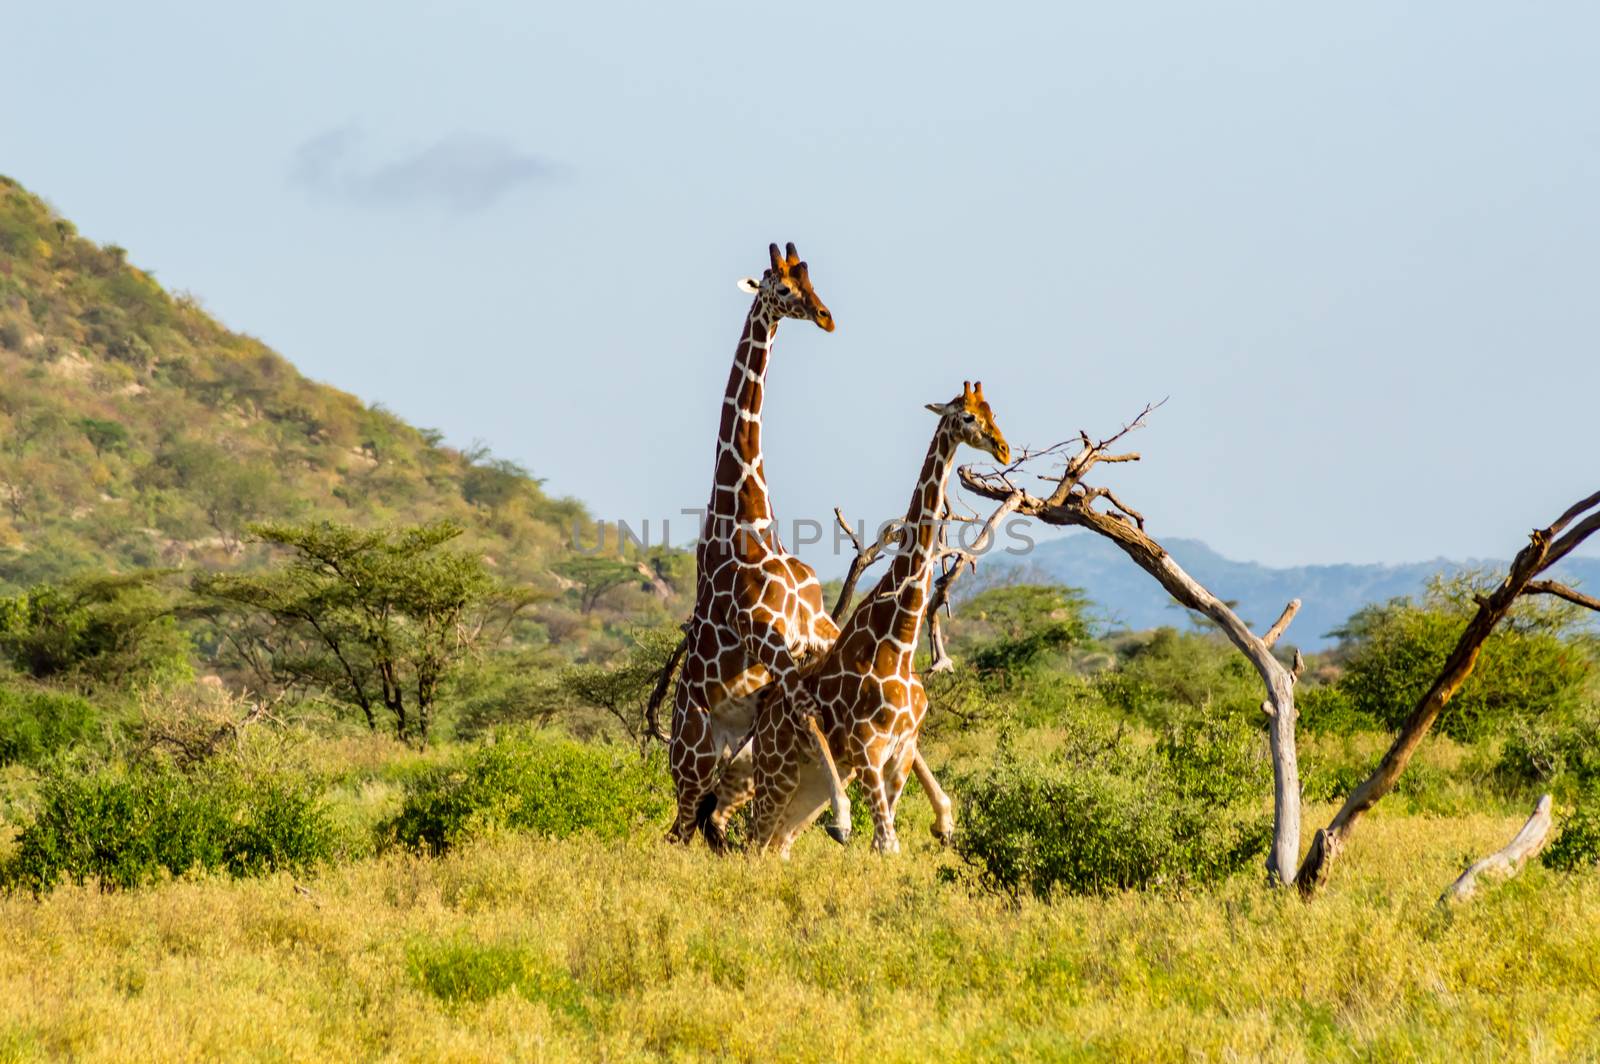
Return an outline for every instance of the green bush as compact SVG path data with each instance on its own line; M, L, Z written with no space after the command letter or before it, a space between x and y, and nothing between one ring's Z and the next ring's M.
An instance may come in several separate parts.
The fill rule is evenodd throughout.
M1124 650L1119 666L1096 677L1101 696L1110 705L1125 714L1159 727L1194 716L1196 711L1246 722L1259 721L1264 687L1250 663L1220 636L1210 633L1184 633L1169 627L1155 630L1148 638Z
M48 778L41 789L38 812L18 838L15 853L0 872L4 884L44 894L64 879L80 884L93 880L104 889L129 889L156 881L164 875L222 871L234 876L254 876L281 869L306 870L331 857L334 834L319 800L306 779L273 776L249 779L235 771L214 769L204 774L188 776L169 770L67 772Z
M472 750L452 766L430 770L408 785L408 793L399 814L379 827L380 841L438 854L485 830L506 829L562 837L586 831L604 837L621 837L645 825L663 823L673 808L671 787L659 758L642 760L632 752L540 733L517 733Z
M38 767L53 754L84 741L94 733L98 716L93 705L79 695L43 690L24 690L0 687L0 766L15 763Z
M1518 717L1509 722L1495 772L1504 780L1518 784L1557 785L1558 790L1585 786L1600 779L1600 705L1587 701L1569 712L1552 714L1546 717Z
M1557 836L1543 853L1540 860L1548 867L1560 871L1573 871L1591 868L1600 863L1600 792L1591 789L1579 802L1573 813L1564 820Z
M961 604L962 622L974 626L981 635L964 639L966 655L977 672L1008 687L1032 672L1047 655L1089 642L1091 631L1086 616L1089 604L1080 589L1062 586L1019 585L990 588L975 595Z
M1298 725L1304 733L1346 736L1358 733L1385 730L1384 725L1372 716L1357 709L1350 695L1335 684L1308 684L1296 690L1295 700L1299 718Z
M1485 643L1473 673L1441 712L1436 728L1452 738L1464 741L1502 733L1513 717L1547 718L1574 710L1595 667L1588 651L1575 636L1582 613L1575 607L1540 596L1537 601L1524 598ZM1344 669L1337 686L1349 699L1350 707L1392 729L1400 725L1437 676L1475 608L1473 597L1486 583L1482 574L1466 574L1449 580L1435 579L1420 604L1405 598L1361 609L1339 631Z
M993 769L958 782L964 810L953 845L981 886L1014 896L1026 891L1044 900L1059 892L1078 894L1208 883L1231 875L1264 854L1270 842L1270 820L1262 810L1270 776L1258 734L1230 723L1194 723L1167 734L1153 748L1135 749L1120 740L1094 742L1080 738L1052 759L1021 759L1005 744Z

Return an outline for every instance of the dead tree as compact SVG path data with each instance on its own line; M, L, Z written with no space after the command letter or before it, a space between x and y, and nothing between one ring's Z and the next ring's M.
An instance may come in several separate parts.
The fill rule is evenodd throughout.
M1600 491L1573 505L1548 527L1532 530L1529 543L1516 555L1504 580L1487 595L1478 595L1478 610L1470 619L1436 679L1410 713L1374 773L1352 791L1327 827L1318 831L1295 879L1303 895L1310 897L1325 881L1360 818L1394 787L1405 767L1449 700L1472 673L1483 644L1523 593L1548 593L1583 605L1600 604L1565 585L1533 579L1563 558L1600 527Z
M1546 843L1552 826L1552 795L1544 794L1537 803L1534 812L1510 842L1503 848L1468 867L1440 898L1441 905L1468 900L1475 894L1481 878L1505 879L1516 875L1527 861L1538 854Z
M959 473L963 486L976 494L1002 503L1002 508L1054 525L1082 527L1110 539L1181 604L1212 619L1256 669L1267 691L1262 707L1270 722L1269 737L1274 775L1274 836L1267 863L1269 874L1283 885L1292 884L1299 851L1300 791L1295 738L1294 688L1304 664L1298 652L1291 668L1276 658L1272 649L1300 607L1299 599L1291 601L1265 635L1257 636L1225 603L1194 579L1144 529L1144 518L1107 488L1085 485L1084 478L1096 464L1138 461L1138 453L1112 453L1110 448L1143 424L1157 404L1147 406L1136 418L1113 435L1096 443L1083 431L1073 439L1039 452L1026 455L999 473L983 474L964 466ZM1011 479L1027 461L1061 453L1076 445L1062 472L1043 479L1054 482L1054 489L1043 499L1023 491ZM1095 509L1095 504L1104 498L1110 510Z

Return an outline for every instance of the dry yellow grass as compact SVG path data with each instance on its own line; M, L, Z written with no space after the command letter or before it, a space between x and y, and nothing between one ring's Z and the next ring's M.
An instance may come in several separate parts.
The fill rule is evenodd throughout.
M740 857L724 860L642 839L620 844L501 836L437 860L393 856L338 866L300 890L291 879L190 881L118 896L65 888L44 900L0 899L0 1060L461 1060L1496 1059L1571 1060L1600 1055L1600 882L1535 869L1448 916L1433 903L1467 857L1497 847L1517 826L1513 817L1385 817L1369 823L1329 892L1310 905L1243 879L1191 896L1141 894L1012 905L940 879L948 858L919 837L898 860L836 849L813 832L789 865ZM921 802L907 802L908 819L926 823Z

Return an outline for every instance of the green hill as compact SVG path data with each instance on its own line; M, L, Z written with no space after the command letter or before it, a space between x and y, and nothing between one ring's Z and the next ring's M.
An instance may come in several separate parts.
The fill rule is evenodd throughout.
M190 296L169 294L118 247L84 240L67 220L11 179L0 177L0 593L94 569L249 567L262 556L245 531L253 520L331 520L360 525L454 518L502 579L549 592L535 619L552 642L570 640L629 618L662 614L661 583L642 578L607 591L601 609L582 595L582 570L569 566L572 528L591 523L580 502L549 497L524 469L485 453L444 447L437 432L411 426L380 407L307 378L261 341L223 328Z

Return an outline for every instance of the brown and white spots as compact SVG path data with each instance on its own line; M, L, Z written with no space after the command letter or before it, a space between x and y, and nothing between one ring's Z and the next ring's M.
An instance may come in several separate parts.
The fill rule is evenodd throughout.
M905 537L888 570L852 614L830 650L805 669L802 685L817 708L817 716L842 779L860 776L872 804L875 850L888 853L898 852L893 813L910 771L915 770L936 810L936 831L947 837L951 826L950 803L921 759L917 741L927 706L926 692L911 667L926 607L928 586L941 550L946 488L956 452L962 443L987 451L1002 463L1009 462L1009 447L993 419L980 385L964 384L963 393L950 403L930 406L940 417L904 521ZM754 724L753 841L760 848L775 848L786 857L797 834L820 814L826 794L826 773L775 688L758 695Z
M755 711L753 694L767 685L790 696L782 700L804 729L807 697L799 690L800 666L805 657L831 646L839 630L824 608L816 573L782 547L768 493L761 443L761 415L769 357L777 327L784 318L808 319L830 333L834 327L832 316L812 289L807 268L790 243L784 255L772 244L769 268L760 279L740 283L754 296L729 377L720 418L712 492L697 551L698 578L687 648L675 694L670 759L679 803L672 836L685 843L692 837L697 807L711 788L725 759L743 743ZM750 776L747 765L724 772L721 785L732 795L746 792ZM836 787L837 801L844 801L842 787Z

